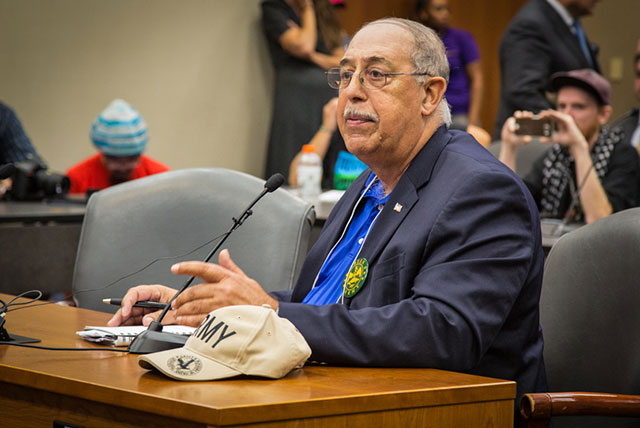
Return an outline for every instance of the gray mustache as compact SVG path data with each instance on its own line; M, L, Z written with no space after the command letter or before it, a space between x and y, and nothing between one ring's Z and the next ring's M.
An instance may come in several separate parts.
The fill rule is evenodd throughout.
M349 116L355 116L362 117L375 122L378 122L379 120L378 116L374 114L366 112L351 108L346 108L343 114L343 118L345 119Z

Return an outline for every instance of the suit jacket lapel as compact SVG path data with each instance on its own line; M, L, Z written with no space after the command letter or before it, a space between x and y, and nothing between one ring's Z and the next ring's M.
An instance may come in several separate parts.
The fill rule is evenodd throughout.
M440 154L451 138L445 126L441 126L418 154L400 180L390 196L365 242L359 256L366 258L369 263L374 262L386 245L393 234L419 199L417 190L427 184ZM331 249L340 237L370 173L368 168L350 187L334 209L327 220L327 224L305 261L301 275L293 292L291 301L297 302L302 301L311 288L314 280ZM352 299L344 299L347 304Z
M414 159L392 192L383 210L376 221L360 252L359 258L365 258L370 265L376 262L378 257L389 241L392 236L419 199L418 190L428 183L437 160L442 151L451 138L446 128L441 126Z

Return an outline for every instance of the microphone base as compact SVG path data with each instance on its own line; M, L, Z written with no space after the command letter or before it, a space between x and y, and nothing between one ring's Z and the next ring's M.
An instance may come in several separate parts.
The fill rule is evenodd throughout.
M11 334L10 335L4 327L0 327L0 344L7 343L18 343L22 344L31 343L38 343L42 340L33 338L17 335Z
M181 335L159 331L145 330L136 337L130 345L128 349L128 353L139 354L144 354L158 352L184 346L188 338L188 336Z

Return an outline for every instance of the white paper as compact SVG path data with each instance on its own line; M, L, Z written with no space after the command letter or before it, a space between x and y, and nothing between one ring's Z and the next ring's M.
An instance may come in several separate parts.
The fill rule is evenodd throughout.
M80 336L85 340L97 343L114 346L128 346L135 338L138 334L147 329L145 326L123 326L117 327L95 326L85 326L84 330L75 333ZM163 332L189 336L196 328L182 325L167 325L163 327Z

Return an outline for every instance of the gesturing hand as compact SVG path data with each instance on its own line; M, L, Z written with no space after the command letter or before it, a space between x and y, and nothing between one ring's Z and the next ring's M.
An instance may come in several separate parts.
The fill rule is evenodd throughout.
M516 111L513 116L508 118L504 124L501 133L501 137L502 143L514 147L520 147L526 145L532 141L532 137L529 135L516 135L516 118L529 118L534 116L532 112L526 111Z
M266 293L256 281L248 277L231 259L229 252L225 249L219 254L219 264L208 263L196 261L177 263L171 269L174 274L195 276L207 282L186 289L173 303L174 313L177 322L185 325L198 326L204 319L209 312L220 307L232 305L258 305L269 304L275 311L278 306L278 302Z

